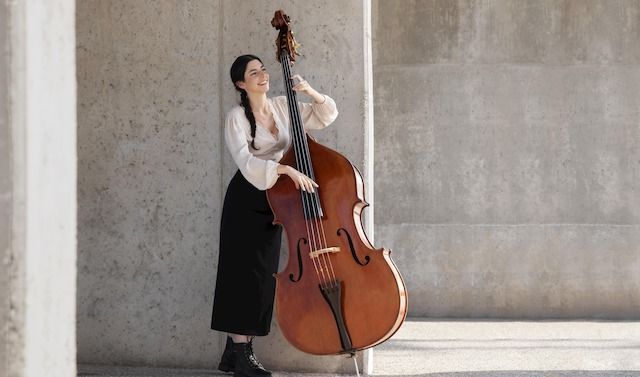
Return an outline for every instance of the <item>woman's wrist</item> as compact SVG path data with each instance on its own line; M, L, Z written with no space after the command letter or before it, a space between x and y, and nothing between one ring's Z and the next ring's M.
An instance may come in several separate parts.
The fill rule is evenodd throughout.
M277 168L277 174L279 175L286 174L288 173L288 169L290 169L290 166L286 165L279 164Z
M315 103L318 104L324 104L326 101L326 96L316 91L315 90L311 97L313 98Z

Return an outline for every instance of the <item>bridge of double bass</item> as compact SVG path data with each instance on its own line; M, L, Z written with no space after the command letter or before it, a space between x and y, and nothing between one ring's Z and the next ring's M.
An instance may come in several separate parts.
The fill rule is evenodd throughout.
M327 247L329 248L325 248L311 251L309 254L311 258L317 258L324 254L329 254L336 253L340 252L340 247Z

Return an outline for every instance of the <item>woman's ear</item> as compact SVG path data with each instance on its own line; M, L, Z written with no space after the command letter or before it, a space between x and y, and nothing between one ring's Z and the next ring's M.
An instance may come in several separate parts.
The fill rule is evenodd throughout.
M242 81L237 81L235 84L236 87L244 90L245 88L246 90L246 86L244 82Z

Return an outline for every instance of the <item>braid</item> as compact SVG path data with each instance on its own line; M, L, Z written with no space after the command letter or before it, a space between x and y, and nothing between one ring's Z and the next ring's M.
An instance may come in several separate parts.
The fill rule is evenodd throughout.
M246 90L239 89L241 96L241 104L244 109L245 115L249 121L250 125L252 141L251 142L251 147L256 150L260 149L255 146L256 123L247 94Z

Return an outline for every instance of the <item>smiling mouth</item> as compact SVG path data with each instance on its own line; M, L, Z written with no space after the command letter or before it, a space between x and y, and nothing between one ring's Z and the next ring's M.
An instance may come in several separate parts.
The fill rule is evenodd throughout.
M268 84L269 82L267 81L269 80L265 81L261 83L260 83L257 85L263 86Z

